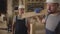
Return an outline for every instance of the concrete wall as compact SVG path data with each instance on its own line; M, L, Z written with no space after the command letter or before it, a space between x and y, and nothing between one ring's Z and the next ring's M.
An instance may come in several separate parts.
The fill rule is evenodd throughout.
M7 10L8 16L12 15L13 8L12 7L12 0L7 0Z

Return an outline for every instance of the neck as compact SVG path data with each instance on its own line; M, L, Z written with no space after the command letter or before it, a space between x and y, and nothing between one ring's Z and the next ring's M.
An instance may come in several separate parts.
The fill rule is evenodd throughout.
M60 14L59 10L58 12L53 13L52 15L55 16Z

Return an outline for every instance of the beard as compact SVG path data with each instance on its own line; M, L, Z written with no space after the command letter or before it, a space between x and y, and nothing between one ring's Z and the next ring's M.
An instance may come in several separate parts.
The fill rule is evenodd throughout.
M53 14L57 12L53 11L48 10L48 13L51 14Z

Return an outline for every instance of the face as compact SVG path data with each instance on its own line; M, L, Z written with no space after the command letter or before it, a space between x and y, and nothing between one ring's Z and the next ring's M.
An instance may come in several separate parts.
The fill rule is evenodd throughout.
M21 8L20 7L19 12L20 15L24 13L24 8Z
M55 13L58 7L58 4L56 3L47 3L47 9L49 13Z

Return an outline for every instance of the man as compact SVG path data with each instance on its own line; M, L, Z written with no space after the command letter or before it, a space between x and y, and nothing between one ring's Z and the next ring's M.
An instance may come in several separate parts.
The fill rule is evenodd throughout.
M15 19L15 23L16 21L15 26L15 34L27 34L30 33L26 31L29 30L28 25L29 27L29 23L27 23L26 18L21 19L21 17L24 12L24 5L19 5L19 12Z
M56 34L56 32L54 32L59 30L57 29L56 29L60 21L60 11L58 10L59 6L59 2L60 2L59 0L46 0L47 6L48 16L44 19L41 21L44 23L46 23L46 34Z

